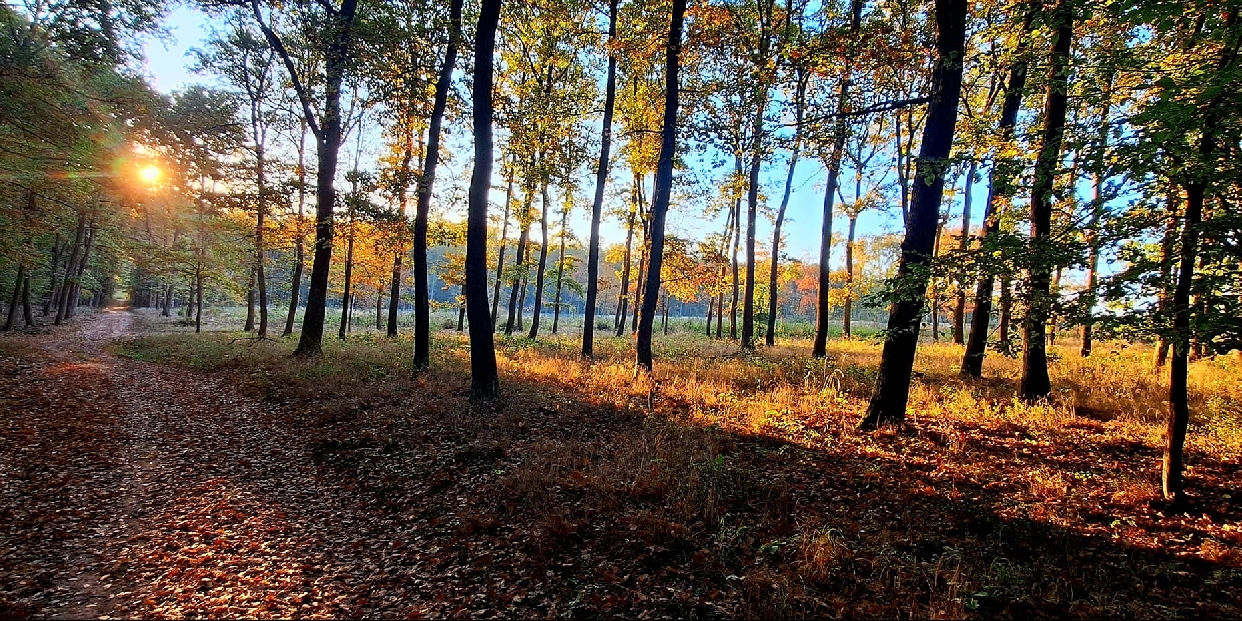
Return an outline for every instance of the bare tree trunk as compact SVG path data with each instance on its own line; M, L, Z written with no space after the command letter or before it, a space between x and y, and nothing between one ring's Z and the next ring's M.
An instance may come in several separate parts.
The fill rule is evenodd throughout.
M843 306L843 337L847 339L852 338L852 311L854 295L854 265L853 260L857 218L857 214L853 212L849 219L848 232L845 259L845 288L847 293Z
M775 344L776 325L779 306L778 297L778 278L782 228L792 189L792 184L800 152L805 106L805 93L810 72L803 70L798 72L797 84L795 92L795 133L781 202L775 217L769 277L769 296L767 328L765 335L765 344L770 347Z
M429 125L427 148L425 152L424 167L418 183L419 189L414 228L413 252L415 296L415 325L413 366L415 373L430 366L430 295L428 282L427 241L428 220L433 187L439 159L439 145L443 118L457 55L457 49L461 35L461 20L463 0L450 0L450 35L442 67L436 83L433 107Z
M524 290L524 280L519 274L511 282L510 298L508 305L508 318L505 328L505 335L510 336L515 328L515 321L519 310L519 289ZM516 251L515 262L515 267L520 269L525 263L526 254L529 235L529 224L523 221ZM532 188L528 187L523 196L523 213L529 213ZM520 323L517 327L520 331Z
M255 286L255 271L253 265L249 275L247 291L247 313L244 324L243 331L250 332L255 330L255 310L256 295Z
M528 337L533 340L537 339L542 315L542 305L545 283L547 258L549 253L549 233L548 220L549 202L548 185L545 181L541 191L542 205L540 222L541 228L541 235L540 252L536 276L536 281L531 326Z
M830 269L832 221L833 220L835 195L839 184L839 177L847 130L846 120L842 117L837 119L832 146L827 160L828 175L823 204L823 214L819 260L818 280L816 333L813 346L813 356L820 358L825 357L830 318L830 302L829 293L831 288ZM844 111L848 103L849 92L852 81L852 66L846 65L842 70L837 100L837 109ZM851 0L851 36L856 37L861 27L861 15L863 7L863 0Z
M507 233L509 227L510 211L513 195L514 173L511 167L508 177L502 231L498 256L491 306L491 312L492 324L496 323L506 249Z
M1059 162L1068 107L1068 66L1073 34L1073 18L1070 0L1058 0L1051 16L1056 28L1049 60L1049 73L1040 150L1036 162L1031 198L1031 265L1028 270L1027 307L1023 323L1023 354L1021 389L1022 397L1028 401L1046 397L1051 391L1046 348L1046 325L1052 311L1050 284L1053 263L1050 256L1053 251L1051 238L1052 194L1056 172Z
M467 312L469 317L471 354L471 399L475 401L495 399L500 391L494 346L493 326L487 311L487 212L493 154L492 141L492 121L493 59L496 30L500 14L501 0L482 0L475 36L472 104L475 139L474 167L469 192L466 259L465 264Z
M962 219L962 225L959 242L959 251L964 255L969 249L973 182L978 169L978 160L972 159L968 169L965 183ZM965 331L964 322L966 303L966 284L965 279L959 279L953 317L953 342L960 345L965 343Z
M288 314L282 336L291 335L296 317L305 259L304 212L306 194L305 141L307 128L304 118L301 122L301 131L298 149L298 193L297 234L295 248L295 262L293 267Z
M730 330L730 338L736 341L739 337L737 324L738 304L740 292L740 276L738 258L738 254L741 244L741 201L740 196L735 199L733 208L734 232L731 257L732 283L732 289L729 318ZM742 170L742 162L740 154L735 157L735 172L740 177Z
M971 326L961 366L961 374L974 377L981 377L991 317L992 298L996 277L993 271L985 265L975 291ZM1026 88L1028 62L1023 43L1030 32L1040 4L1032 0L1024 7L1023 32L1014 62L1009 71L997 132L1001 144L1006 145L1011 141ZM989 176L989 191L985 207L982 245L986 247L1000 232L1000 205L1014 193L1014 180L1022 170L1023 164L1012 158L997 157ZM1008 317L1002 312L1002 321L1007 327Z
M562 214L560 233L560 246L558 256L558 263L555 294L554 301L554 315L552 329L552 333L556 334L558 330L562 296L564 271L565 269L565 251L568 219L570 208L568 201Z
M937 59L933 70L929 104L917 166L909 219L896 278L902 285L902 294L892 306L875 387L862 428L872 429L904 420L915 356L928 276L944 185L944 160L950 155L962 85L962 67L968 6L967 0L935 0L935 10Z
M347 237L347 249L344 268L344 285L342 299L342 310L341 321L338 335L340 339L345 340L349 324L349 314L351 298L352 274L355 234L354 228L353 208L350 207L348 222L349 229Z
M9 331L13 329L15 323L21 291L26 278L24 263L18 263L18 268L16 277L14 282L13 289L10 299L6 320L3 327L3 331Z
M655 276L647 280L636 344L636 367L651 372L653 364L653 355L651 345L655 305L659 294L664 238L665 221L670 200L676 145L676 126L678 107L679 83L678 74L683 22L686 5L686 0L672 0L671 18L666 53L664 118L651 214L651 224L649 232L649 273Z
M82 251L82 246L85 238L87 221L85 213L80 213L75 238L69 259L65 266L65 274L61 284L54 325L60 325L68 315L67 308L71 305L70 296L73 290L74 278L73 271L80 259Z
M595 193L592 208L590 238L588 248L587 285L584 315L581 355L588 358L593 357L594 321L597 303L600 253L600 237L599 232L608 168L612 134L612 123L615 104L617 60L610 46L606 83L605 105L602 126L601 147L597 167ZM609 44L616 38L616 32L619 0L609 0ZM558 275L558 299L557 312L559 317L560 278ZM562 232L562 273L564 237ZM553 331L555 334L557 322L555 317Z
M623 262L619 296L616 316L614 322L615 335L620 337L623 333L626 322L630 296L629 291L629 284L632 261L632 245L637 206L637 189L635 188L632 195L634 201L627 220L627 231L624 260Z
M30 277L28 273L23 280L22 285L22 295L21 293L23 312L23 316L25 327L29 328L35 326L30 296Z

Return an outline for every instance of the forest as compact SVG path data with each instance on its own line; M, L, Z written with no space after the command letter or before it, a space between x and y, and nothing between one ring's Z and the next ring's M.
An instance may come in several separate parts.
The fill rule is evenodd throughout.
M1242 214L1242 0L18 0L0 10L0 618L583 618L1235 618L1242 614ZM193 80L169 89L153 71L183 19L202 35L180 59Z

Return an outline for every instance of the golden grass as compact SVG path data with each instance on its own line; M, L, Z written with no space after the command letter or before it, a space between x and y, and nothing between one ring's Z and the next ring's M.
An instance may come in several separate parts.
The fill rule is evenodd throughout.
M586 541L622 557L658 547L711 558L690 563L721 591L735 593L740 605L717 611L740 616L900 616L944 618L980 613L1016 615L1043 607L1065 616L1149 616L1163 609L1120 582L1125 574L1158 581L1179 580L1175 563L1135 557L1132 549L1155 555L1167 550L1165 517L1154 506L1168 372L1154 373L1149 346L1103 343L1085 360L1072 342L1051 347L1052 399L1034 405L1015 398L1020 362L990 353L982 381L958 376L961 347L945 343L920 346L906 427L866 435L856 430L873 385L881 348L870 340L832 341L826 360L811 359L808 342L788 341L747 355L734 344L685 335L657 339L655 372L636 376L629 339L599 338L596 361L581 360L574 337L497 340L504 401L476 417L467 402L468 362L465 338L447 330L437 335L430 373L410 379L410 341L366 336L326 340L324 357L311 360L289 358L292 341L234 342L235 335L154 335L121 347L125 355L234 372L265 397L303 403L329 425L369 417L379 422L364 433L390 434L391 420L448 421L469 438L472 453L506 456L468 513L469 533L485 532L507 522L529 522L529 559L552 559L568 553L565 541ZM1191 366L1190 484L1217 480L1242 458L1242 367L1233 356L1196 361ZM1235 573L1242 568L1242 539L1233 523L1188 518L1177 523L1187 543L1178 553ZM1101 540L1121 545L1105 559L1070 560L1053 546L1097 546ZM630 416L630 422L598 422L614 414ZM593 428L595 436L575 436L579 428ZM622 614L624 610L599 609L596 614Z

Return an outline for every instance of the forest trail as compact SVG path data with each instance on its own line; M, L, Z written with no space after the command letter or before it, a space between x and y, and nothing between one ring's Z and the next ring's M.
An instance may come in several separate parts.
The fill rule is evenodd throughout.
M375 612L368 604L365 534L353 529L356 518L339 489L318 479L311 453L272 407L244 396L219 378L125 358L108 352L109 345L131 334L131 314L114 308L37 338L17 358L0 351L0 407L23 415L5 417L0 435L0 481L0 617L38 616L42 618L227 616L316 617Z

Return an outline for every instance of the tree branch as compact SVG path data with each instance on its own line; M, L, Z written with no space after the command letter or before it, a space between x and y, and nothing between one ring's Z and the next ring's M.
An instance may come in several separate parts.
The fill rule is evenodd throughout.
M275 32L263 19L258 0L251 0L251 8L260 29L263 33L268 42L280 57L289 75L302 106L304 115L308 126L319 141L324 139L323 132L316 119L310 102L309 95L304 87L289 53L283 42Z

